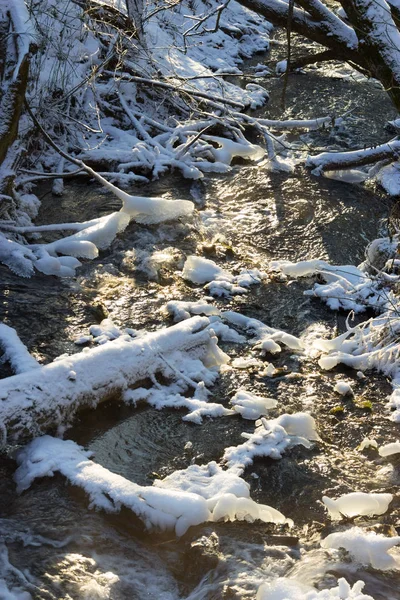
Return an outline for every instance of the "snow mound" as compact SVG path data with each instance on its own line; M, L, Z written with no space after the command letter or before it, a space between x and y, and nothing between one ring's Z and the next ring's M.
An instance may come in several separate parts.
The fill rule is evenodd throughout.
M284 515L270 506L257 504L250 497L249 485L235 473L224 470L214 462L203 466L192 465L186 469L174 472L163 480L154 482L155 486L168 489L179 490L196 494L206 499L207 506L211 514L211 520L216 522L222 520L226 521L243 520L250 522L257 520L274 523L283 523L287 522Z
M352 559L364 566L371 566L376 569L381 570L388 570L400 568L400 556L395 557L388 553L390 549L400 544L400 537L386 537L380 534L373 532L366 532L359 527L354 527L348 530L328 535L321 543L322 547L328 549L338 549L343 548L348 551Z
M233 295L246 294L249 286L260 284L267 275L257 269L243 269L240 274L235 276L218 266L214 261L193 255L186 258L183 270L182 277L187 280L197 284L202 284L206 283L205 288L212 296L220 297L222 296L229 297Z
M362 591L365 585L363 581L358 581L352 586L343 578L339 579L337 587L326 590L318 591L297 581L286 578L279 578L271 583L265 583L260 586L257 593L256 600L374 600L371 596L363 594Z
M328 510L330 518L334 520L339 520L343 517L368 516L379 515L384 514L387 510L390 503L393 499L392 494L380 493L373 493L354 492L343 495L335 500L325 496L321 499Z
M242 437L247 438L246 442L240 445L226 448L223 457L223 459L227 466L241 472L248 466L252 464L255 457L269 457L275 459L280 459L286 450L298 444L310 449L312 441L320 440L316 431L315 420L309 414L303 413L298 413L290 415L285 413L276 419L267 421L265 418L261 418L260 423L256 428L253 434L242 433Z
M240 414L243 418L247 419L256 420L261 416L267 414L269 410L276 407L278 403L277 401L271 398L262 397L240 388L230 400L234 411Z
M211 281L219 277L224 278L229 282L233 277L226 271L217 265L214 261L193 255L192 255L187 258L183 268L182 277L185 279L197 284L203 284Z
M334 387L334 391L343 396L352 394L353 392L351 385L347 382L343 380L338 380L340 381L337 381Z

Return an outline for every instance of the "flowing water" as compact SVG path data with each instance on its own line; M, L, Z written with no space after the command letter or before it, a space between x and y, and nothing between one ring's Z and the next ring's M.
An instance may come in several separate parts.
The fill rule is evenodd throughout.
M261 523L216 523L191 528L182 538L144 531L140 521L127 510L113 516L89 509L86 494L67 484L61 476L40 480L18 497L13 482L14 460L4 457L0 463L0 575L22 600L26 591L35 599L198 600L253 598L260 583L280 575L328 588L342 575L351 582L363 578L368 592L377 600L400 599L397 576L364 569L346 560L332 559L319 546L320 537L333 530L320 503L322 494L334 496L357 489L368 491L397 490L398 468L356 450L364 436L374 437L382 444L398 437L396 425L387 420L385 404L391 385L376 374L359 381L351 370L321 373L311 359L304 360L287 350L273 361L278 370L277 378L260 377L256 370L232 370L222 375L212 397L225 404L240 385L279 400L279 411L313 410L323 442L310 450L296 447L280 461L258 460L245 474L255 500L274 506L296 522L293 529ZM46 363L61 354L79 351L72 341L109 313L117 325L153 331L167 322L160 308L170 299L201 299L205 293L197 286L186 283L177 275L187 254L198 253L233 271L244 267L265 269L272 258L295 260L320 257L339 264L356 264L362 260L366 243L379 235L391 203L375 190L315 177L299 166L293 175L269 173L265 165L236 164L229 176L208 176L199 184L170 175L140 190L140 194L196 199L200 215L190 220L150 228L134 224L97 259L83 266L76 281L64 281L39 275L30 280L18 279L1 266L1 317L16 329L35 356ZM81 414L66 436L93 451L99 464L139 484L151 485L153 479L189 465L219 460L225 447L239 443L241 431L253 431L253 423L232 417L209 420L200 426L183 422L180 411L134 408L115 402ZM382 92L373 86L317 73L290 77L285 116L310 117L329 112L340 113L352 108L352 129L304 134L301 141L315 148L349 146L378 140L385 119L393 116ZM301 280L288 284L273 280L252 288L246 296L215 302L297 335L333 334L343 326L343 318L327 310L318 300L302 295L313 281ZM83 220L118 209L117 200L94 185L76 182L68 186L62 199L54 198L46 187L40 190L43 202L42 222L74 219L77 208ZM344 402L344 409L338 417L333 382L339 372L354 380L354 398ZM400 503L395 498L390 514L370 522L378 531L393 532L400 524ZM274 92L270 104L257 113L275 117L283 114L278 102L282 82L265 80L263 84ZM230 355L251 354L250 348L224 346ZM362 400L371 400L373 411L362 408ZM1 375L10 375L5 364Z

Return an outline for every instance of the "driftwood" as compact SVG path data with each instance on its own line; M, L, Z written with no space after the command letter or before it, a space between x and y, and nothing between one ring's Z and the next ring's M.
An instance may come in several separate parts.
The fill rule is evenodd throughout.
M209 320L204 317L194 317L169 328L149 334L136 340L129 341L120 338L98 347L84 350L80 353L59 359L48 365L4 379L0 383L0 422L3 428L3 444L19 442L56 429L60 425L70 423L73 416L82 408L95 407L100 403L115 397L120 398L123 391L137 383L157 373L169 372L168 356L177 351L187 353L191 357L204 361L212 354L215 347L215 339L208 328Z

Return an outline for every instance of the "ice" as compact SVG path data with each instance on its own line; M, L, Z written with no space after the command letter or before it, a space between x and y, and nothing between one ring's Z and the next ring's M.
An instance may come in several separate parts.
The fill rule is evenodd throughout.
M353 560L364 566L371 566L376 569L381 570L387 570L398 569L400 566L400 557L389 554L390 549L400 544L400 537L386 537L371 531L368 532L358 527L354 527L347 530L331 534L321 541L321 547L328 549L338 549L343 548L348 551Z
M351 385L347 382L343 380L338 380L340 381L337 381L334 387L334 391L341 395L346 396L344 395L349 395L353 394L353 391Z
M360 444L358 448L359 451L362 451L367 448L371 448L378 449L378 444L376 440L375 439L365 438L364 438Z
M260 586L257 593L256 600L374 600L371 596L365 595L362 591L365 585L363 581L358 581L352 586L343 578L338 579L338 586L334 588L319 591L298 581L287 578L279 578L271 583L265 583Z
M392 456L392 455L400 453L400 441L397 441L380 446L378 451L380 456L385 457Z
M253 357L246 358L244 357L237 357L239 358L235 358L232 362L232 367L245 370L254 367L260 369L264 366L264 363L257 359Z
M229 402L233 405L233 410L241 415L245 419L255 420L262 416L267 414L269 410L276 407L278 403L277 401L271 398L261 397L243 389L239 389Z
M137 222L147 224L154 224L169 220L173 220L179 217L191 215L194 209L194 205L191 201L183 200L170 200L163 198L146 197L133 196L123 193L123 207L121 210L132 218Z
M227 494L221 495L216 503L212 513L214 521L224 520L226 521L245 520L249 522L253 522L257 520L274 523L281 524L287 523L292 526L292 521L285 518L285 516L277 510L267 505L260 505L249 498L238 498L233 494Z
M360 183L365 181L368 177L368 173L360 170L354 169L349 169L347 170L341 170L327 171L323 172L324 177L331 179L348 183Z
M353 492L334 499L325 496L321 498L328 510L330 518L334 520L339 520L344 517L367 516L380 515L386 512L390 503L393 499L392 494Z

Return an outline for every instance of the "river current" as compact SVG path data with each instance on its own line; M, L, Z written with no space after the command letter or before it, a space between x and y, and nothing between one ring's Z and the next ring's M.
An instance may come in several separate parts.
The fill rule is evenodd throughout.
M183 537L146 531L128 510L115 515L89 510L86 494L67 484L61 476L40 480L20 496L15 493L13 449L0 460L0 576L5 578L17 599L86 600L205 600L254 598L259 584L281 575L321 587L331 587L341 575L351 582L364 578L367 592L377 600L399 600L397 575L366 570L345 559L333 561L319 545L320 537L333 530L319 499L325 494L334 496L354 490L396 492L398 481L398 469L356 450L363 437L374 436L382 443L397 440L399 427L387 420L385 403L391 387L386 380L373 374L361 382L350 369L321 373L312 360L304 361L288 350L273 360L279 376L272 378L260 377L256 370L232 370L221 376L212 396L225 404L239 386L279 399L278 412L312 409L323 442L310 450L295 448L279 461L260 459L245 473L254 500L274 506L296 522L293 529L261 523L221 523L192 527ZM168 323L161 309L167 300L195 300L205 297L200 287L185 283L179 275L186 255L198 253L233 271L243 267L266 269L271 258L295 260L320 257L337 264L357 264L363 260L365 246L383 231L392 203L377 190L316 177L299 165L293 174L269 173L267 165L235 164L230 175L210 175L195 183L170 175L136 191L141 194L194 199L200 211L193 219L151 227L134 224L98 258L82 267L76 282L37 275L32 280L20 280L1 266L1 318L14 327L36 357L46 363L63 353L78 352L74 341L108 313L117 325L150 331ZM225 447L239 443L241 431L253 431L253 423L228 416L196 425L183 422L179 411L135 408L116 402L82 413L65 436L94 451L94 460L142 486L190 464L219 460ZM361 82L326 69L290 76L285 112L280 106L281 80L259 80L271 93L271 101L257 115L304 118L352 111L345 127L287 137L312 149L353 147L381 140L385 121L394 116L383 92L369 82ZM296 335L333 335L343 327L344 316L329 311L316 299L302 295L313 284L309 278L288 284L272 280L235 299L214 301L218 306L233 309ZM46 187L38 189L42 199L41 223L75 219L77 208L83 221L119 208L117 201L94 184L70 183L61 199L54 199ZM343 415L337 416L333 383L339 372L354 380L355 401L349 401ZM393 532L399 525L399 503L395 499L391 513L370 522L380 531ZM250 349L221 344L230 356L251 355ZM374 410L360 408L362 399L371 401ZM258 57L246 63L246 69L262 60ZM2 376L11 374L3 365Z

